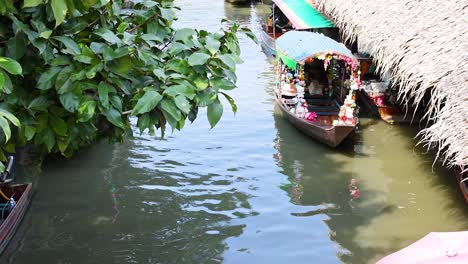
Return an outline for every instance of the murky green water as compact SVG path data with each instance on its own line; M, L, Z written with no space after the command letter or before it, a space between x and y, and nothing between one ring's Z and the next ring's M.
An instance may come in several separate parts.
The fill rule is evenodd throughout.
M2 255L2 262L19 263L290 263L372 263L379 258L409 244L431 231L455 231L468 229L468 211L451 175L438 167L432 168L433 157L414 147L415 130L386 124L378 120L364 119L356 135L335 151L313 141L291 127L274 106L272 88L274 75L272 66L259 47L242 38L243 63L239 68L239 89L232 92L240 111L234 116L227 108L220 124L212 131L203 116L192 125L161 140L146 135L138 136L121 145L102 144L84 150L71 160L49 159L37 183L36 194L19 236L18 250L10 259ZM258 9L252 7L234 8L220 0L180 0L181 11L179 25L216 30L222 17L227 17L254 29L258 28ZM361 191L361 201L349 202L347 185L352 177L356 178Z

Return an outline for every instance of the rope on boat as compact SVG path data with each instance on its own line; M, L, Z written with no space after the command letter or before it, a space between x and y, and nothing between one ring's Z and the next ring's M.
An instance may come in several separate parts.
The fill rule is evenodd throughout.
M11 199L9 198L3 193L1 189L0 190L0 195L5 199L8 201Z

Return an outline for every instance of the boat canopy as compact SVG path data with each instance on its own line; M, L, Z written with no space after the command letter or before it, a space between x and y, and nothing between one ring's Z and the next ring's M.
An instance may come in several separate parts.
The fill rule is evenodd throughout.
M299 30L317 28L331 28L335 27L334 24L318 12L311 4L311 0L272 0L281 10L286 16L292 24L295 29Z
M304 63L306 59L312 58L325 59L327 55L331 55L336 59L343 60L354 69L357 64L357 59L352 53L344 44L336 42L336 41L319 33L300 31L289 31L277 39L276 44L276 49L278 57L290 68L295 69L298 63Z

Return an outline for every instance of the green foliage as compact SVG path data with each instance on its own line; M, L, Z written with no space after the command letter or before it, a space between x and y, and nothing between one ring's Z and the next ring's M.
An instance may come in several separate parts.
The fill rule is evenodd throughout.
M193 29L173 29L172 24L175 19L173 0L147 0L141 1L111 0L1 0L0 5L0 129L0 160L4 160L5 152L11 152L17 147L32 144L42 149L46 153L60 153L68 158L82 146L93 143L100 138L106 138L113 142L121 141L127 133L131 133L130 117L134 117L141 133L148 131L153 135L158 128L163 136L168 123L173 129L182 129L186 120L193 121L197 116L199 107L208 107L208 119L212 128L220 120L223 110L218 95L223 95L231 105L233 112L237 110L235 103L224 91L234 89L236 80L235 69L237 63L241 62L237 33L242 32L255 39L251 31L229 23L217 33Z

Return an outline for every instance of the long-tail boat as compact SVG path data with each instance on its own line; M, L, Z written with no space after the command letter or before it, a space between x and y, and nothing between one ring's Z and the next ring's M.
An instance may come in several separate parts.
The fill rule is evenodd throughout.
M298 31L289 31L282 36L276 41L277 59L277 85L275 89L275 99L283 114L295 127L309 136L331 147L336 147L349 135L353 132L358 122L355 100L355 92L359 87L359 81L357 73L358 61L344 45L318 33Z
M10 157L7 168L0 178L0 251L0 255L4 251L12 239L22 220L29 206L32 194L32 184L17 184L13 183L14 178L10 178L14 158Z
M338 38L338 30L332 22L318 12L312 5L309 0L273 0L271 15L267 19L266 23L262 23L261 40L262 45L267 55L274 56L276 55L275 40L288 31L293 30L300 30L317 31L333 38Z

